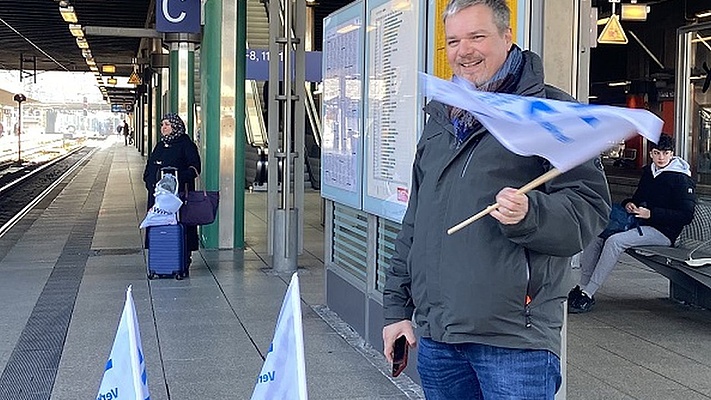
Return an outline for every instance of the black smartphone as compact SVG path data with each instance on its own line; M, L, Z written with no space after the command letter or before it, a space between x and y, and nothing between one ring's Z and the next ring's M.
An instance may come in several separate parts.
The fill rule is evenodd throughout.
M400 336L394 343L393 361L392 370L392 376L396 377L405 369L407 365L408 355L408 347L407 342L405 336Z

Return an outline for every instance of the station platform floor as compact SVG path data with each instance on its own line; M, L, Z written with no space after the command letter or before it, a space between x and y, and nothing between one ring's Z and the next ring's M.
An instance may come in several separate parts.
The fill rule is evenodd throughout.
M139 224L145 214L146 193L141 179L145 160L135 149L112 137L80 168L54 188L50 195L0 238L0 399L82 399L95 398L118 325L127 286L132 285L145 355L151 399L249 399L274 332L275 323L290 276L272 273L266 249L266 193L246 193L246 250L202 250L194 254L189 278L181 281L170 279L148 280ZM569 316L566 399L711 399L711 312L668 301L667 280L626 256L598 295L594 312ZM324 255L319 193L310 190L305 212L304 253L299 259L308 391L310 399L423 399L420 387L406 376L390 379L385 359L325 306Z

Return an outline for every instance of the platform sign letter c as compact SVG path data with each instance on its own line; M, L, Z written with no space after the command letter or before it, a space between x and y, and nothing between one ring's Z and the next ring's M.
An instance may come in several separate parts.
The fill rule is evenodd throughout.
M170 13L168 7L169 0L162 0L162 12L167 21L168 21L172 23L178 23L184 20L186 16L186 13L182 10L177 18L170 15Z

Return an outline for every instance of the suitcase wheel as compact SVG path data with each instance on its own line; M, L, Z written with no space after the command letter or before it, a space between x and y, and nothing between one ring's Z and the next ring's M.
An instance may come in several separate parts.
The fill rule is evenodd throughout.
M151 272L147 274L147 278L150 280L152 280L156 278L157 277L155 273Z
M179 273L176 273L175 275L175 279L178 280L182 280L183 278L183 274Z

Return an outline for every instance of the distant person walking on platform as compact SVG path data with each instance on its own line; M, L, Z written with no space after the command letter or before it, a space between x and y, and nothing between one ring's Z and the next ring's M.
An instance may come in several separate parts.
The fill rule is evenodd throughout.
M161 137L148 158L143 177L148 194L148 210L155 202L154 193L156 183L160 180L161 168L166 167L172 167L177 168L179 191L195 190L195 180L201 170L201 162L197 147L190 137L186 133L184 122L176 113L165 114L161 122ZM192 252L199 249L199 241L196 226L185 226L188 247Z
M634 246L653 245L669 246L673 244L685 225L692 221L696 202L695 191L695 183L691 176L689 164L681 158L674 156L674 140L670 135L662 134L657 144L651 143L650 155L653 162L644 168L643 173L633 197L623 201L622 205L629 214L634 214L638 224L637 228L613 234L606 238L600 237L594 240L583 252L581 259L581 283L570 291L568 297L568 307L570 313L582 313L590 311L595 303L594 295L604 283L614 268L621 254L627 249Z
M471 113L431 100L424 109L429 116L417 147L413 168L411 194L386 277L383 300L385 325L383 335L385 356L392 362L394 341L404 335L409 345L418 347L417 367L427 399L523 399L552 400L561 383L560 360L563 305L571 278L570 257L581 251L605 226L609 212L609 192L599 159L590 160L526 194L517 194L517 189L553 168L541 157L524 157L508 151ZM446 55L455 77L474 85L477 90L574 101L571 96L544 84L543 66L540 57L513 44L507 0L451 0L444 11ZM498 209L458 232L448 236L446 230L497 201ZM412 322L418 327L416 338Z
M130 132L128 123L124 119L122 129L124 137L125 142L125 146L127 146L129 144L129 140Z

